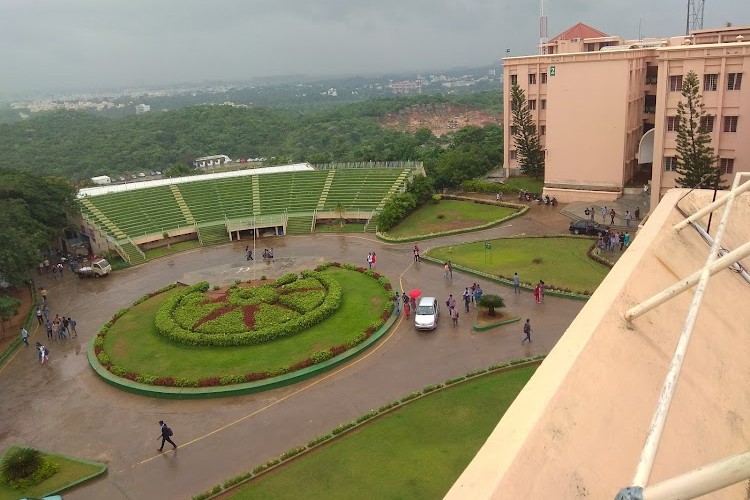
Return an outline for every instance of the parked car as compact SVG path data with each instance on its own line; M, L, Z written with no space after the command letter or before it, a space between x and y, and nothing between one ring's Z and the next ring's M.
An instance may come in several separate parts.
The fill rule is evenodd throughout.
M434 330L437 326L439 314L438 300L434 297L422 297L419 301L415 311L414 322L416 330Z
M142 172L138 174L138 177L144 177L146 176L144 172Z
M569 227L569 231L574 234L581 234L601 236L608 233L610 229L609 226L604 226L594 221L580 220L572 222Z

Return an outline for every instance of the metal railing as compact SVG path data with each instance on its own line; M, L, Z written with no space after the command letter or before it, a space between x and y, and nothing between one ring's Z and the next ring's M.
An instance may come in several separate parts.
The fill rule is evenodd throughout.
M750 477L750 452L725 459L651 486L647 486L685 357L701 306L709 278L717 272L750 253L750 242L720 258L721 244L736 197L750 189L750 182L742 183L742 179L750 180L750 173L737 173L728 195L712 203L675 225L673 229L679 231L724 205L720 222L704 265L700 271L635 306L626 312L625 319L629 322L696 284L696 289L681 332L676 349L663 385L635 473L632 486L624 488L616 495L616 500L646 500L691 499L726 487Z

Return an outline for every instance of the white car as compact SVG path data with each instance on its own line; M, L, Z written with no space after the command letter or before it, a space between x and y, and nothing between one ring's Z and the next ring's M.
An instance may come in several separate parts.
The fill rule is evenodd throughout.
M142 172L138 174L138 177L144 177L146 176L145 173Z
M415 310L414 323L416 330L433 330L437 327L439 312L438 300L434 297L422 297L419 301Z

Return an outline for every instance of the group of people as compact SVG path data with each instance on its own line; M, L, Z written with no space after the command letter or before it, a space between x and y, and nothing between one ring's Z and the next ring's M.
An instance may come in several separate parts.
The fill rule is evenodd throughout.
M369 252L367 256L367 260L368 268L371 269L375 266L377 261L377 257L375 252Z
M615 231L610 231L610 232L599 237L597 243L595 252L598 256L603 251L608 251L613 252L617 250L621 251L627 248L631 242L631 236L629 232L625 231L621 232Z
M394 297L394 308L397 314L400 312L400 307L403 302L403 310L405 318L409 320L411 309L416 307L416 297L410 297L405 293L401 294L396 290Z
M262 254L263 260L272 260L274 256L274 251L272 246L270 249L264 249ZM246 246L245 251L246 261L250 261L254 260L253 255L253 250L248 246Z
M610 225L615 225L615 219L618 215L614 209L606 206L601 206L600 212L602 219L602 223L606 223L607 216L610 218ZM630 226L632 219L640 220L640 207L637 206L633 214L627 209L623 217L626 226ZM587 206L584 211L584 214L589 217L592 222L595 216L596 210L594 206L589 207Z

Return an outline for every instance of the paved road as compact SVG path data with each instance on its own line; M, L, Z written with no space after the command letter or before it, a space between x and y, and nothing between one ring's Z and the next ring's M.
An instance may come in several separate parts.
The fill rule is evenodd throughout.
M22 442L40 448L107 462L110 468L107 477L67 494L66 499L113 499L188 498L280 454L366 412L426 386L504 360L548 352L580 310L583 302L548 297L543 305L536 305L528 291L516 297L507 288L479 280L486 293L497 292L506 297L507 307L523 317L531 317L535 332L533 345L522 346L520 323L476 334L465 314L456 329L444 317L436 332L417 332L403 318L381 341L357 359L336 370L296 385L253 395L215 400L185 401L160 400L127 394L105 384L91 370L85 358L86 345L111 314L149 291L177 280L193 282L204 278L217 285L253 275L244 258L245 241L215 247L197 249L147 263L100 280L80 280L71 275L49 282L51 311L76 317L80 338L50 345L50 362L40 367L34 349L22 348L0 372L1 422L0 447ZM391 245L379 242L371 235L315 235L263 239L263 246L274 246L277 263L257 263L256 274L279 275L293 268L306 267L328 259L364 265L368 251L378 252L377 269L405 289L418 288L443 300L450 293L457 294L478 279L455 272L452 282L442 279L442 269L428 263L412 263L411 244ZM534 207L528 215L491 230L423 242L420 247L498 236L559 232L567 229L567 220L548 207ZM180 448L175 452L157 454L160 419L167 421ZM40 340L45 333L36 330L31 340Z

